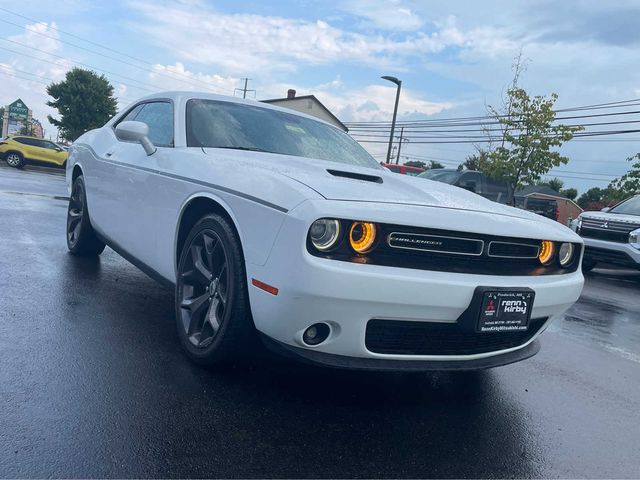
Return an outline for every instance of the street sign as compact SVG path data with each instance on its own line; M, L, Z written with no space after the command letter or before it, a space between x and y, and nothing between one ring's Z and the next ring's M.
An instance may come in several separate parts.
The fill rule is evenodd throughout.
M18 118L23 119L27 119L28 117L29 110L28 108L21 99L19 99L12 103L8 106L8 110L10 117Z

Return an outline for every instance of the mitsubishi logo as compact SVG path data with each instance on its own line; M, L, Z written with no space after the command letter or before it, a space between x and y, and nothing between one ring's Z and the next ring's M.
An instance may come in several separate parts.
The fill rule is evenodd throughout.
M602 225L601 227L607 229L608 229L609 226L607 221L605 221Z

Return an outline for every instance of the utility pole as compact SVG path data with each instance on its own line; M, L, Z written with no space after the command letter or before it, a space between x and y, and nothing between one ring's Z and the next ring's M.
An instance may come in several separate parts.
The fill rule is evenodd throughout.
M249 78L243 78L244 82L244 88L235 88L234 91L234 97L237 90L238 91L244 92L242 98L246 100L246 96L247 92L254 92L255 95L256 90L251 89L247 89L249 79L250 81L251 79Z
M398 149L396 160L396 164L399 164L401 150L403 139L403 135L404 127L401 127L401 131L399 140Z

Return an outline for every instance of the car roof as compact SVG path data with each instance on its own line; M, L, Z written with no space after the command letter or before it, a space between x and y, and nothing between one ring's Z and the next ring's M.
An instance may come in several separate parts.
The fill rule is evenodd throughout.
M121 110L121 113L127 111L134 105L141 102L153 100L171 100L177 103L182 102L186 103L189 100L194 99L211 100L248 105L266 109L279 111L307 118L330 126L342 131L339 127L319 118L294 110L251 99L244 99L237 97L212 93L192 91L169 91L161 92L142 97Z

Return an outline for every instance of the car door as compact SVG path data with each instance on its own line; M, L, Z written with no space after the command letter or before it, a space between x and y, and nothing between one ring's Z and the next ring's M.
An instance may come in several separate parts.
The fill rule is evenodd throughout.
M42 150L36 143L36 139L25 137L16 137L15 141L23 145L22 152L24 157L31 160L40 161L42 160Z
M153 267L156 249L157 229L156 214L157 216L156 202L158 197L166 194L163 178L156 173L166 163L173 153L174 137L174 110L172 101L154 101L143 103L134 115L127 115L124 119L144 122L149 128L149 139L158 148L154 154L148 155L139 143L127 142L117 140L107 155L111 163L110 171L112 176L109 180L106 194L110 196L114 207L109 213L106 228L111 240L123 250L148 266Z
M35 141L40 149L41 161L43 161L57 165L61 165L63 161L60 160L60 152L62 149L52 142L45 140L35 140Z

